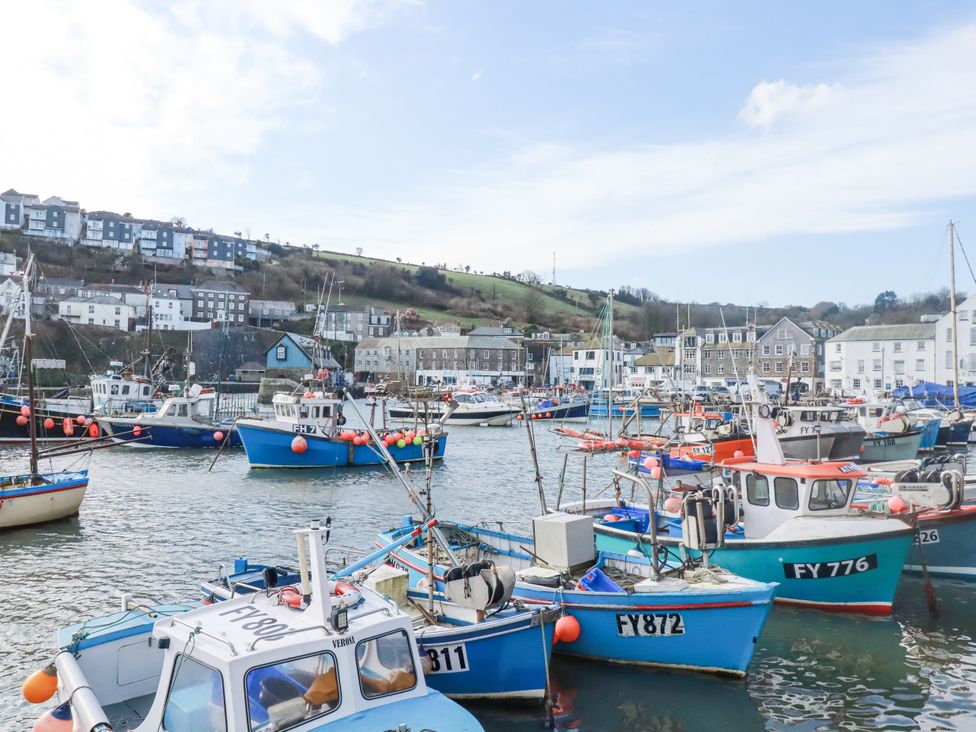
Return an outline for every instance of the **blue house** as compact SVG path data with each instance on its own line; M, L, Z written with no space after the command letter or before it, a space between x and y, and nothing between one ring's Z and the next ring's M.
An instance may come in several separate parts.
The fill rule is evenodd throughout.
M285 333L265 351L267 375L271 376L273 372L290 372L294 375L301 376L316 371L320 368L325 368L337 374L341 371L341 366L331 355L327 348L319 358L313 360L314 342L310 338L296 334Z

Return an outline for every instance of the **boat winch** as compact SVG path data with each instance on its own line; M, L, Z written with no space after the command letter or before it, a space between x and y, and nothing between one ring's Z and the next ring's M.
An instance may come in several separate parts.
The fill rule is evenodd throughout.
M486 611L490 609L503 607L510 600L515 584L515 572L509 567L500 567L488 560L484 560L457 567L450 568L444 575L444 594L449 601L470 609Z
M898 496L907 503L917 507L941 510L950 510L956 508L961 504L964 493L964 479L962 473L957 470L940 468L927 469L922 467L905 470L896 474L889 488L892 494Z

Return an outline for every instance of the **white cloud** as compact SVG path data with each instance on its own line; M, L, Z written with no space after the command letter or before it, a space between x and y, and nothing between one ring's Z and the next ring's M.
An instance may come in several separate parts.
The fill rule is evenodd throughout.
M976 195L976 178L967 162L976 159L976 26L971 25L884 48L851 61L838 78L804 87L783 82L757 84L746 101L741 118L748 124L730 136L676 144L632 146L604 151L548 140L512 151L508 157L473 170L443 174L443 182L382 210L316 212L316 219L331 222L324 231L308 216L303 232L312 240L343 246L364 246L371 254L395 256L406 251L416 260L453 261L461 250L466 264L489 270L517 267L546 268L557 249L561 269L633 261L637 269L643 256L760 240L767 237L897 229L932 219L932 210L950 197Z
M471 82L476 82L480 80L483 74L483 69L479 68L473 74L471 78Z
M10 185L42 195L54 193L80 200L84 206L122 208L147 215L172 213L188 197L207 195L249 175L247 162L271 130L281 125L286 112L313 99L324 83L323 72L300 51L300 36L335 45L357 31L383 20L394 2L342 0L326 3L298 0L270 5L252 0L184 0L155 7L128 0L103 0L91 3L40 0L6 6L0 30L0 63L16 86L15 105L8 106L0 121L0 138L3 142L0 187Z
M761 82L754 87L738 116L749 125L755 127L768 128L777 118L790 114L800 114L828 104L840 90L840 85L831 86L823 83L812 85L798 85L788 84L782 79L775 82Z

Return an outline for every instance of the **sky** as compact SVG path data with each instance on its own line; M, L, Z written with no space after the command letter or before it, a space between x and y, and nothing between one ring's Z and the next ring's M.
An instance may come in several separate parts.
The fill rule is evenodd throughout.
M78 200L86 210L112 210L146 218L183 217L193 227L374 256L502 272L535 271L559 284L597 288L644 287L670 300L770 305L871 302L882 289L908 295L946 286L945 224L954 219L961 242L976 251L976 4L963 2L638 2L419 0L174 0L167 2L34 0L5 6L0 31L0 58L6 82L0 113L0 188ZM961 267L959 288L972 290L973 277Z

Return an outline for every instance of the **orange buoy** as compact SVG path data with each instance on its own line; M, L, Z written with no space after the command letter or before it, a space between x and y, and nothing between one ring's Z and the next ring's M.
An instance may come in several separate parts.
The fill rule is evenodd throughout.
M621 520L621 518L615 514L609 513L604 515L602 520L605 522L615 522Z
M223 432L221 431L216 431L213 435L213 439L218 442L222 442L223 441L225 436Z
M554 638L556 642L573 643L580 637L580 625L577 619L571 615L568 614L561 617L556 621L555 628Z
M44 421L43 423L45 430L49 431L54 429L55 423L52 418L48 417Z
M29 405L22 405L20 408L20 414L26 418L30 416L31 412Z
M28 422L27 417L22 414L16 417L16 423L20 426L25 426Z
M545 413L545 417L548 418L552 418L552 414L550 410Z
M303 396L303 398L307 399L311 399L313 395L311 391L306 391Z
M83 415L78 415L75 419L78 425L84 425L86 421L86 417Z
M305 453L309 447L307 441L302 435L296 435L291 442L291 449L294 453L299 454Z
M56 669L53 663L29 675L22 685L22 693L25 700L34 705L48 701L57 690L58 680Z
M88 427L88 433L89 437L94 438L99 437L100 432L100 428L96 422L92 422Z
M134 436L138 437L140 436L142 432L142 427L138 424L133 427L133 432Z
M66 436L72 436L74 431L74 422L69 418L65 418L63 421L63 431Z

